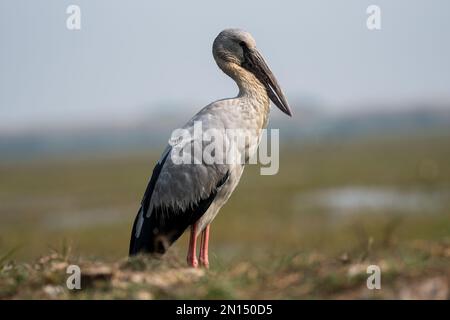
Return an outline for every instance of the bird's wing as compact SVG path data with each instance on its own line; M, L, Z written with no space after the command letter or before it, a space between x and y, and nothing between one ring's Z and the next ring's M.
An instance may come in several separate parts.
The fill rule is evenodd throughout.
M225 164L185 163L178 163L175 153L181 146L184 150L202 142L200 137L190 136L189 138L172 135L169 146L165 150L155 167L141 203L141 207L135 220L130 247L130 255L142 251L163 253L169 245L177 239L185 230L189 226L199 219L207 210L221 187L228 178L229 167ZM200 113L183 128L189 132L193 131L194 121L214 122L214 126L221 127L220 121L212 121L209 116Z

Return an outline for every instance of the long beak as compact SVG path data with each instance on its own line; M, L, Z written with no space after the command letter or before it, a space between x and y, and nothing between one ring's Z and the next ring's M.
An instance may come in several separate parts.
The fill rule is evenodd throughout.
M244 53L245 61L242 66L254 73L254 74L262 83L266 87L268 95L270 99L281 111L290 116L292 116L292 112L290 108L286 98L281 89L275 77L268 66L261 54L255 49L245 48Z

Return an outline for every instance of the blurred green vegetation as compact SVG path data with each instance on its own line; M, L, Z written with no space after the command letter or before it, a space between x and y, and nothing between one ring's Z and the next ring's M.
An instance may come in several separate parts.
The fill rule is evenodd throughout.
M403 192L448 193L450 189L450 137L435 135L412 136L391 138L355 139L347 141L319 141L300 144L285 145L280 152L280 170L276 176L260 176L258 165L249 165L232 197L213 223L211 240L212 266L241 257L256 259L270 252L284 253L313 249L332 254L337 254L366 247L369 240L375 248L413 239L436 240L450 237L450 198L443 196L437 206L417 212L383 206L375 213L362 207L347 214L313 203L303 203L304 196L322 190L358 186L395 189ZM31 162L23 161L0 164L0 257L15 248L12 258L24 261L36 258L49 249L69 243L76 254L112 260L126 256L131 227L139 203L159 153L137 153L51 158L45 158ZM187 242L184 236L174 247L183 251Z

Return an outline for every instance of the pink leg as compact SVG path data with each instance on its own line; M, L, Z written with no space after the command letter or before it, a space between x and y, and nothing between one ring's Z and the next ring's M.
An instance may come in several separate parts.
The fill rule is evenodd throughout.
M196 223L192 225L191 224L190 237L188 251L187 257L187 261L188 265L194 268L198 268L198 262L197 258L196 253L197 235L196 237L197 229L197 225Z
M209 237L210 225L207 225L205 229L203 231L201 237L200 256L199 258L200 262L200 264L206 268L209 268L208 249L209 241Z

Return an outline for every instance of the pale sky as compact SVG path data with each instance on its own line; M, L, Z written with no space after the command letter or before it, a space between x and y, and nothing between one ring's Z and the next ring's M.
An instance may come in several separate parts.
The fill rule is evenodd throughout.
M215 36L224 28L237 27L250 30L290 101L308 97L340 112L366 104L411 102L425 100L450 101L450 0L370 0L246 1L156 1L78 0L66 1L44 0L36 1L0 0L0 132L61 124L94 123L109 120L126 122L164 108L170 108L172 103L185 107L191 113L214 100L235 95L237 91L233 82L218 69L212 57L211 48ZM69 31L66 27L66 9L71 3L81 7L81 31ZM371 3L381 7L381 30L369 31L366 27L366 9Z

